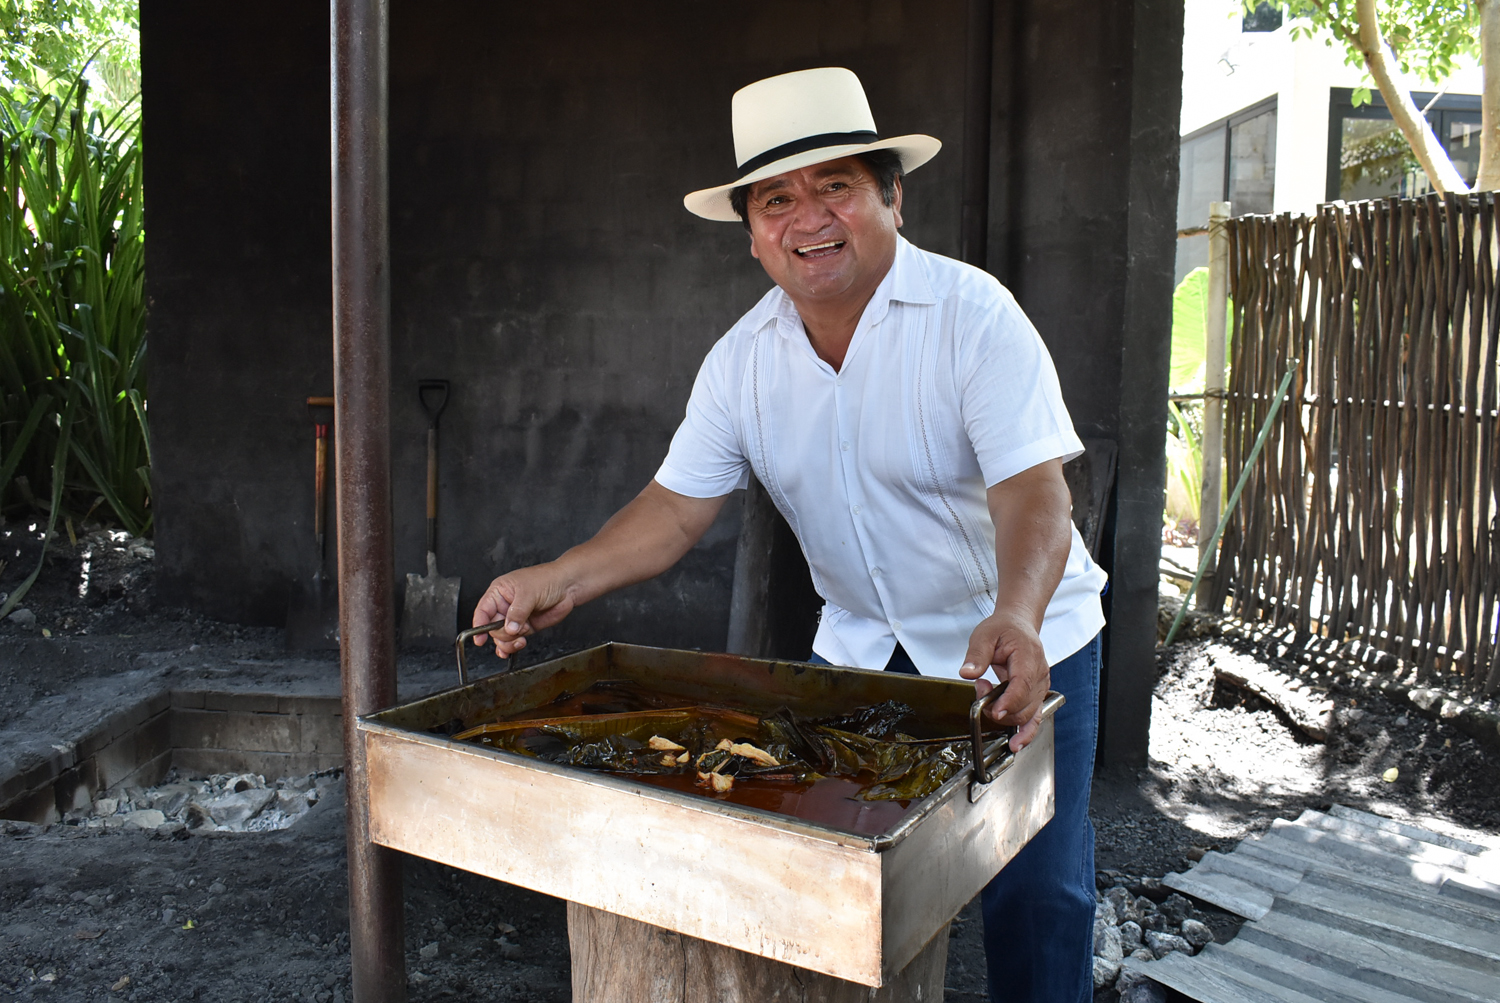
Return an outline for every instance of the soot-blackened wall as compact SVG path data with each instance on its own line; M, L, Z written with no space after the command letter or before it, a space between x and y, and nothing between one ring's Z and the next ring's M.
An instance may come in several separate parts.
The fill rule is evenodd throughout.
M647 483L661 460L707 348L770 287L739 225L698 220L680 205L686 191L733 179L729 96L751 79L812 65L844 64L862 75L881 129L957 137L962 107L962 4L887 0L865 5L664 3L649 8L591 3L394 2L391 10L390 136L393 479L397 572L423 570L425 421L417 401L416 380L445 377L454 387L441 427L440 569L461 576L466 611L497 572L552 557L589 534ZM281 4L270 10L158 2L143 9L147 135L152 157L151 325L160 579L167 596L229 618L272 625L286 616L289 579L312 570L313 438L304 398L331 392L326 7ZM551 638L567 647L608 638L680 646L723 646L739 511L736 503L677 570L580 610ZM907 193L907 235L923 247L956 253L958 159L949 155L915 173Z
M593 531L647 482L663 455L705 351L769 286L738 225L703 222L680 207L684 192L732 179L729 95L757 77L818 65L847 65L862 77L881 131L933 133L946 148L907 181L904 233L922 248L958 255L966 112L979 106L965 88L968 26L993 21L987 267L1013 287L1052 349L1080 432L1120 442L1120 483L1103 560L1116 578L1106 698L1116 716L1113 755L1143 759L1154 621L1180 65L1181 4L1153 0L1015 0L976 20L976 0L879 0L855 5L797 0L636 5L392 0L390 126L393 489L398 573L422 570L424 430L415 381L436 376L454 384L442 431L439 566L463 578L466 611L495 573L554 556ZM312 430L303 399L331 392L327 7L314 4L212 5L146 0L142 12L149 211L148 271L159 585L166 598L245 623L281 623L291 581L312 571ZM724 644L739 511L737 501L678 569L578 611L550 639L561 648L611 639L716 649Z

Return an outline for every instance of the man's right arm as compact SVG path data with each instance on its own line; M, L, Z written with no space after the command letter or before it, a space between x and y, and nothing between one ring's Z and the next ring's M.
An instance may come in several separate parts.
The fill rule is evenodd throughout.
M715 520L727 496L697 498L675 493L653 480L638 496L614 515L593 538L567 551L556 560L508 573L492 582L474 612L473 627L505 619L506 626L492 633L499 657L506 657L525 646L526 636L562 621L575 607L616 589L651 578L670 568L696 544ZM485 643L484 635L475 638L476 645Z

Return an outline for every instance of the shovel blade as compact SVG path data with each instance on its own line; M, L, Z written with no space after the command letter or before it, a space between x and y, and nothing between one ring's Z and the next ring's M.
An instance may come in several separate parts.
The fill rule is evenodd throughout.
M423 576L408 573L402 624L402 643L408 647L449 648L458 631L457 620L460 577L444 578L438 574L435 554L428 552L427 557L427 574Z
M286 645L289 650L336 650L340 647L339 634L339 614L336 582L317 574L312 579L295 584L289 606L286 627Z

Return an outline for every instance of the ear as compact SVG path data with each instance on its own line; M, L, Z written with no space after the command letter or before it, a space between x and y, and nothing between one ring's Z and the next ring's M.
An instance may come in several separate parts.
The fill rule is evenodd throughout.
M759 255L756 243L756 238L752 229L748 234L750 242L750 253L754 259L759 260Z
M902 227L903 223L901 212L903 193L902 182L899 176L894 181L894 198L892 207L894 220L895 224L898 229Z

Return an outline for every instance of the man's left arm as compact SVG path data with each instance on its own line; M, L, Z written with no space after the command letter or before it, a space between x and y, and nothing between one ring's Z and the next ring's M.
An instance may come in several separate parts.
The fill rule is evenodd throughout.
M995 529L998 578L995 612L973 630L960 675L974 680L981 696L994 685L981 677L990 670L1009 686L989 712L1001 723L1019 728L1010 745L1016 752L1031 741L1039 727L1041 707L1050 686L1050 670L1039 634L1049 602L1062 579L1071 545L1071 499L1058 458L1035 465L987 488L987 503Z

